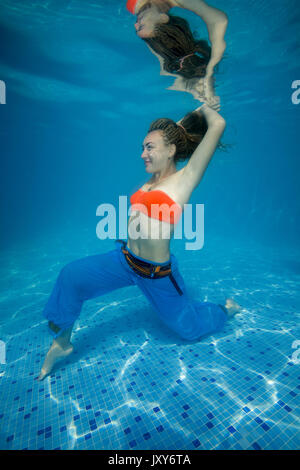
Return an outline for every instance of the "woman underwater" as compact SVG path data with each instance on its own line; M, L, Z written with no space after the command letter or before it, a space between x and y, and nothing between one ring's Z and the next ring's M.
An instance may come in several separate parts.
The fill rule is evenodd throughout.
M159 59L161 67L161 75L170 75L178 77L169 89L190 92L196 98L211 104L218 102L218 97L214 95L213 80L214 67L221 61L226 47L224 39L228 23L227 15L222 11L208 5L203 0L128 0L127 7L130 12L137 15L135 26L137 35L146 42L151 52ZM193 35L186 20L169 14L169 10L173 7L180 7L191 11L200 16L207 26L211 48L205 40L196 40Z
M217 147L226 125L225 121L217 111L205 104L193 112L188 114L178 123L166 118L155 120L151 125L143 143L143 151L141 157L145 165L145 171L152 176L130 199L132 205L128 226L128 242L116 240L116 248L106 253L87 257L71 262L62 268L43 312L54 340L47 354L38 379L43 380L51 371L56 362L72 353L73 347L70 341L73 326L80 313L84 301L127 286L137 285L147 298L162 321L182 338L190 341L222 329L227 319L239 311L240 307L231 299L227 299L224 306L190 299L188 295L174 255L170 253L170 242L174 231L174 227L182 212L182 207L187 204L194 189L198 186ZM189 160L181 170L176 169L177 161ZM164 210L157 212L157 205ZM135 230L138 226L138 237Z

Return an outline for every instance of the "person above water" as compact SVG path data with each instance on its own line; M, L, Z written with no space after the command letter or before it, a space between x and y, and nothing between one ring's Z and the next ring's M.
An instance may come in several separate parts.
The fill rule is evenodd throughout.
M170 251L170 244L176 224L180 218L184 207L188 202L194 189L198 186L215 151L225 128L225 121L217 111L205 104L188 114L177 123L170 119L164 118L152 122L143 143L142 159L145 165L145 172L152 176L142 187L131 196L131 211L128 226L127 240L116 240L116 248L106 253L90 256L71 262L62 268L43 312L54 339L46 357L38 380L44 379L50 372L57 361L71 354L73 347L70 340L73 326L80 313L84 301L127 286L136 285L145 295L162 322L180 337L188 341L192 341L222 329L227 319L239 310L238 304L232 299L227 299L225 305L197 301L190 298L186 290L185 283L180 273L176 257ZM176 165L180 161L187 161L186 165L179 170Z
M211 104L218 102L218 97L215 97L213 82L213 75L215 67L222 59L226 46L224 39L228 23L227 15L222 11L208 5L202 0L128 0L127 7L130 12L137 15L135 26L137 35L145 41L152 53L156 55L160 62L162 75L172 75L178 77L169 89L191 92L195 98L205 101ZM206 41L195 39L186 20L177 16L170 15L169 10L173 7L180 7L192 11L201 17L207 26L211 48Z

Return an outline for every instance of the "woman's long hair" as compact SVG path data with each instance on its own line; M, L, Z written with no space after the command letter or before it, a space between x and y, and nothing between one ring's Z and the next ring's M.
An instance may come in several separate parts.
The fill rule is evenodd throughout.
M211 53L211 49L207 41L203 40L196 40L191 31L188 22L184 19L173 15L169 15L169 23L155 25L154 37L142 39L158 54L162 57L165 70L170 73L174 73L187 78L204 77L206 72L206 67L210 59Z
M184 161L189 159L203 138L208 128L206 120L203 113L195 111L190 113L189 113L184 117L179 125L173 120L166 118L161 118L156 120L151 123L148 133L158 130L163 131L163 137L167 145L168 144L174 144L176 147L176 152L174 159L175 164L180 161Z

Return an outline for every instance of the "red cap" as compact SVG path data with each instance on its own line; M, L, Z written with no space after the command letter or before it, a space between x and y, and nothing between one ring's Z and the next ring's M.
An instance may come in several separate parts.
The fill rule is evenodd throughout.
M135 8L138 0L128 0L126 6L130 13L131 12L134 16L135 12Z

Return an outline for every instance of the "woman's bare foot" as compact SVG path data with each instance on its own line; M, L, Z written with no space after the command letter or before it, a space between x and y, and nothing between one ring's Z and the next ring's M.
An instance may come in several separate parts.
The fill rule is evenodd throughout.
M233 299L226 299L226 302L225 307L227 311L228 317L230 318L232 317L241 310L240 304L239 306Z
M50 373L54 366L58 361L63 359L68 356L73 352L73 346L70 342L69 344L71 345L64 349L58 344L54 341L45 358L38 380L41 381Z

